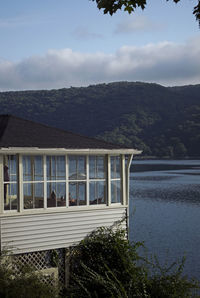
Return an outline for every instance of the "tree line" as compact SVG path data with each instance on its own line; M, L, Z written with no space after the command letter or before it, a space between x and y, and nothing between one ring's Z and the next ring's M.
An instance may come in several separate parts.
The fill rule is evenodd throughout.
M12 92L0 92L0 114L11 114L59 128L85 135L100 138L110 142L117 143L139 149L143 151L143 155L150 156L175 158L190 157L200 157L200 85L194 85L178 87L166 87L156 84L137 82L117 82L115 83L93 85L86 87L77 88L73 87L56 90L20 91Z

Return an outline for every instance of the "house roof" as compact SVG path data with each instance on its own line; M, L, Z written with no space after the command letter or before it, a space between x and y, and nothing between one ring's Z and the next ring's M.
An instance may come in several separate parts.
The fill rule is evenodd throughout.
M59 129L51 127L28 120L27 120L10 115L0 115L0 148L32 148L49 149L53 148L74 149L103 149L107 150L120 149L125 149L129 151L130 147L129 148L121 145L117 145L93 138L83 136Z

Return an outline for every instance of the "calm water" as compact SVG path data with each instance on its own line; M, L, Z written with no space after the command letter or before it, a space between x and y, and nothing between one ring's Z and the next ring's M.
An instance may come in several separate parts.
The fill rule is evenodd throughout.
M154 161L147 160L145 161L134 161L131 169L130 198L130 240L139 241L144 241L149 253L157 255L161 264L167 261L170 263L177 259L177 257L186 256L186 261L184 273L191 277L197 277L200 281L200 161L195 160L179 161L164 161L160 160Z

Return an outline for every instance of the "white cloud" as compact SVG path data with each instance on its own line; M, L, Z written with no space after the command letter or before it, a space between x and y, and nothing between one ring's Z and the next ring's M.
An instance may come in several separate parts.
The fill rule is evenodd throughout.
M165 85L179 85L200 83L200 37L188 41L184 44L179 44L167 42L168 41L155 44L149 44L140 47L130 46L123 46L117 52L112 54L98 53L87 53L75 52L70 49L56 50L50 50L43 56L36 56L25 59L16 63L9 61L0 61L0 90L48 89L75 86L85 86L98 83L127 80L128 81L137 81L156 82Z
M157 30L159 30L164 26L160 24L159 25L155 23L145 16L141 16L131 15L131 16L124 18L124 20L118 24L114 32L114 33L119 34L129 33L142 32Z

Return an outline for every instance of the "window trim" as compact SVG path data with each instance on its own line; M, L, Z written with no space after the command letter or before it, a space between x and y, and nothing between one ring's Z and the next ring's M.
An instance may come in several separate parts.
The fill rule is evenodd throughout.
M115 207L119 206L123 207L127 206L126 201L127 203L126 193L127 195L127 183L126 179L127 173L127 169L125 163L125 154L107 154L101 153L74 154L72 150L69 154L59 152L56 154L53 152L47 154L43 153L43 154L36 152L32 154L28 152L25 154L18 153L6 154L0 154L0 177L1 181L0 194L4 194L4 190L3 187L4 183L3 178L3 155L16 155L18 159L18 182L17 180L18 188L18 210L4 210L4 204L3 199L1 204L0 209L1 214L6 213L6 214L11 213L19 214L24 213L38 213L56 211L70 210L74 211L78 208L83 208L89 210L96 208ZM43 156L43 181L34 181L36 183L43 183L44 207L40 208L24 209L23 186L24 182L27 183L34 182L32 181L23 181L23 156ZM65 183L66 189L66 206L52 207L47 207L47 182L60 182ZM46 160L47 156L65 156L65 160L66 180L47 180L46 166ZM86 158L86 180L69 180L69 159L68 159L70 155L85 156ZM86 182L86 205L73 206L69 206L69 182ZM105 204L90 204L89 195L90 182L97 182L100 181L105 181L106 187L106 193ZM103 156L105 161L105 178L89 178L89 156ZM121 180L121 203L111 203L111 181L115 180ZM120 178L111 178L111 161L110 163L111 156L120 156L121 163L120 172Z
M122 181L123 175L122 176L123 171L122 156L123 155L111 155L110 158L110 191L111 193L112 187L112 182L119 181L120 181L120 202L112 202L112 194L110 193L111 197L110 198L110 203L112 206L117 204L122 205L123 205L124 200L123 197L124 194L123 189L123 179ZM111 158L113 157L119 157L119 167L120 165L119 174L120 174L119 177L115 178L117 177L112 178L112 169ZM115 165L116 167L116 164Z
M5 154L7 155L2 155L2 161L1 159L2 165L2 208L4 214L4 212L8 213L13 212L15 213L18 212L19 208L19 185L18 168L19 163L18 159L18 155L16 154ZM10 207L7 211L5 208L4 199L4 194L5 188L3 187L7 184L12 185L10 184L15 184L17 188L17 194L16 192L17 200L17 208L15 209L10 209ZM4 156L15 156L16 162L16 172L15 177L16 175L16 181L4 181ZM11 207L10 203L9 206Z
M88 202L88 206L97 205L105 206L108 205L108 186L106 182L107 178L107 164L108 164L107 160L106 155L102 155L98 154L100 155L88 155L88 176L90 175L89 166L90 156L97 157L103 157L104 169L104 178L90 178L89 176L88 193L88 197L89 195ZM90 204L90 182L104 182L105 188L105 193L104 191L105 197L105 203L99 205L97 200L97 204ZM97 168L97 164L95 161L96 166Z

